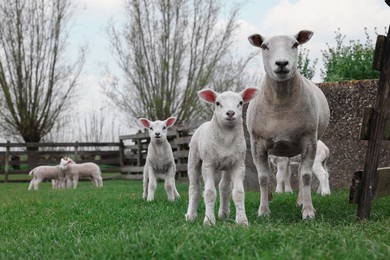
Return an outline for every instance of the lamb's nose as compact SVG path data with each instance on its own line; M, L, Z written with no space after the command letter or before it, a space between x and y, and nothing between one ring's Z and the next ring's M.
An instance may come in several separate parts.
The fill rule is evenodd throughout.
M280 61L276 61L275 64L281 68L283 68L287 66L289 62L285 60L278 60Z
M230 117L230 118L234 116L235 114L235 112L231 110L230 110L226 112L226 115Z
M156 136L160 136L160 133L158 132L155 133Z

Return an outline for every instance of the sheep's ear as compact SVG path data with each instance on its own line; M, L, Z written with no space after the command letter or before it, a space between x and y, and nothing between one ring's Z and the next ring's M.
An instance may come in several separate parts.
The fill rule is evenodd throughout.
M139 120L138 118L138 122L146 128L149 128L151 123L148 119L144 118L140 118Z
M170 128L169 127L173 126L176 121L176 117L170 117L166 120L165 121L166 127Z
M239 94L242 96L244 103L246 103L253 99L259 92L259 88L249 87L245 89Z
M254 34L250 36L249 35L248 39L251 44L256 47L259 47L260 48L264 40L264 36L263 38L262 36L258 34Z
M205 89L198 91L198 93L199 97L203 99L205 101L214 104L216 100L218 93L210 89Z
M312 36L314 33L311 31L307 30L304 30L300 31L297 35L296 33L295 37L299 43L299 44L303 44L309 41Z

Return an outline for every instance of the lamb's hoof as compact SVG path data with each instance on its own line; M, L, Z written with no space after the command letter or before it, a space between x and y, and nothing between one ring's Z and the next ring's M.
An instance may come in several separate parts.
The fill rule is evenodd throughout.
M315 218L315 211L313 207L304 207L302 211L302 219L305 220L310 220Z
M224 212L226 211L219 211L218 215L219 219L224 220L224 219L228 219L230 214L230 212L228 211Z
M151 202L154 201L154 197L148 197L147 200L147 202Z
M216 224L216 222L215 218L210 218L206 216L205 216L203 224L207 226L212 226Z
M186 221L193 221L197 218L197 214L194 214L186 213L185 216Z
M240 217L236 218L235 223L242 226L249 226L249 224L248 220L246 216L242 216L244 217Z
M321 194L321 196L326 196L331 194L330 190L326 189L327 190L322 190L317 193Z

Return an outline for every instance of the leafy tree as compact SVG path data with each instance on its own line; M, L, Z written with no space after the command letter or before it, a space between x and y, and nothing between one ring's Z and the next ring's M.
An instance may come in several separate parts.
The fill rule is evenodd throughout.
M335 33L336 46L332 47L327 43L327 49L322 51L322 53L324 64L324 68L321 72L321 76L324 81L336 81L349 80L370 79L379 78L379 72L373 69L372 65L374 54L374 45L372 39L370 38L365 27L366 40L364 44L357 40L351 40L348 45L344 45L344 41L346 36L341 33L339 28Z
M311 60L309 58L309 50L305 48L301 49L300 48L298 55L298 61L297 63L298 69L303 76L309 79L311 79L314 77L316 68L316 65L318 61L318 59L315 59L312 63Z
M179 123L201 118L204 114L203 106L197 96L197 91L206 86L212 86L219 90L235 88L239 85L242 89L243 72L248 62L254 55L250 55L249 59L233 60L230 52L233 41L233 34L237 26L235 21L238 13L238 7L233 8L225 22L221 23L218 19L222 9L221 1L214 0L126 0L125 10L127 19L120 31L112 22L108 27L108 35L118 63L124 75L122 84L112 76L110 82L103 82L111 86L106 94L111 98L118 107L134 118L141 117L148 117L153 120L158 119L164 119L171 115L177 115Z

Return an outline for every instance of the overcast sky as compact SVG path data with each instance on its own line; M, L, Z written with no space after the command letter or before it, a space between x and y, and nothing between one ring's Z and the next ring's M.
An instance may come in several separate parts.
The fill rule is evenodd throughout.
M385 34L384 28L390 24L390 7L382 0L242 0L243 5L239 17L239 28L237 32L238 45L237 49L244 55L254 48L247 42L247 37L255 32L263 35L286 34L294 34L303 29L308 29L314 31L314 35L305 47L310 50L310 59L319 58L317 69L322 63L321 50L326 48L326 44L335 45L334 33L339 27L343 34L347 34L347 39L365 39L364 28L366 27L372 38L375 39L374 28L381 34ZM85 42L89 45L89 53L81 80L81 93L85 95L87 99L93 96L95 101L84 100L81 105L82 109L98 109L104 102L105 97L101 94L101 88L98 83L102 76L103 70L102 63L108 63L110 67L115 69L115 63L112 57L105 31L109 18L119 22L123 17L122 0L80 0L79 8L69 39L72 45L70 52L75 52L77 46ZM318 70L314 81L320 81L320 74ZM230 4L237 1L226 0L222 3ZM115 72L120 75L120 70Z

